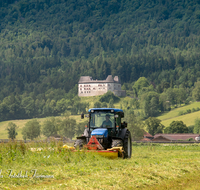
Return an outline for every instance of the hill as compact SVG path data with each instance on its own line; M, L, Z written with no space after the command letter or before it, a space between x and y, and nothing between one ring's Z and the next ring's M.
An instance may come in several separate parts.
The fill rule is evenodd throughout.
M199 55L198 51L199 47L199 30L200 6L197 1L178 2L176 1L139 1L135 0L127 1L108 1L104 0L100 2L96 0L92 2L86 0L78 1L71 0L67 1L60 1L50 0L42 2L32 0L30 1L24 0L17 1L8 1L14 3L2 5L0 18L1 24L0 28L1 46L0 50L1 66L1 99L13 92L19 93L28 92L33 92L37 95L43 93L51 88L57 89L59 88L63 89L67 92L77 83L80 75L90 75L94 78L102 79L106 78L108 74L118 75L123 82L132 82L136 80L141 76L147 77L153 82L158 84L163 81L171 82L174 85L184 84L187 87L191 87L199 75L196 70L198 66ZM187 69L191 69L189 73L185 73Z
M162 116L156 117L162 121L161 123L166 127L168 127L171 122L174 121L183 121L187 126L194 125L195 121L195 119L199 118L200 111L192 112L194 113L189 113L184 115L180 115L181 112L188 110L192 110L192 108L196 108L200 107L200 102L195 102L189 105L174 109L171 111L167 113L160 115Z
M116 0L110 1L104 0L100 1L96 0L92 1L84 0L77 1L73 0L47 0L43 1L29 0L18 0L20 1L7 0L0 3L0 92L0 113L4 113L0 120L13 119L22 119L36 117L43 117L60 114L61 110L52 110L52 106L62 99L67 99L71 101L77 93L77 83L81 75L89 75L97 79L105 79L108 74L118 75L124 85L123 88L131 90L132 85L139 77L143 76L147 78L149 83L153 85L157 92L162 93L165 88L182 87L190 94L194 84L200 76L199 52L200 30L200 3L194 0L184 1L176 1Z

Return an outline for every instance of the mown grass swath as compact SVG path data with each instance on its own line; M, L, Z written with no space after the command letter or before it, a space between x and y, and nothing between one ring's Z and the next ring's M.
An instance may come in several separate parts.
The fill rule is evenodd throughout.
M88 153L80 151L76 152L72 152L62 148L62 143L53 141L48 143L41 142L25 144L23 143L10 142L6 144L0 144L0 168L2 177L0 183L2 188L7 187L11 189L15 188L16 189L24 188L35 189L45 188L49 189L54 188L69 189L84 188L92 189L99 188L108 189L131 189L154 188L159 185L159 187L163 188L170 184L172 180L178 181L180 179L188 180L195 176L199 170L200 166L200 146L195 144L193 145L171 144L167 145L147 144L134 144L132 158L127 160L119 159L111 160L92 153ZM27 178L12 178L8 176L11 169L14 176L21 172L21 175L25 175L26 170L28 176ZM34 170L37 170L37 175L44 176L42 177L33 177ZM179 183L177 182L173 188L179 187ZM53 176L53 178L43 178L45 176ZM188 182L194 185L194 181ZM34 148L33 151L29 148Z

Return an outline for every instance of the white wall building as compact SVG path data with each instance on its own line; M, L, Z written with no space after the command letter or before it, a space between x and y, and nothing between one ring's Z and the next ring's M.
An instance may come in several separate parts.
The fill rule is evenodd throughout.
M115 95L120 96L126 96L126 91L122 90L121 89L121 84L119 80L118 76L115 76L113 80L112 74L107 76L106 80L93 80L92 77L88 76L81 76L79 81L78 84L78 96L95 96L102 95L108 92L109 90L113 92Z

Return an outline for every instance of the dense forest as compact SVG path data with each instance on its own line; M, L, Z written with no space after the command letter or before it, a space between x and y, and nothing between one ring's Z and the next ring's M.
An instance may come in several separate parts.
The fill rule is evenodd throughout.
M68 107L73 107L78 100L75 96L77 92L77 83L81 75L89 75L96 79L105 79L108 74L119 75L124 89L134 91L133 84L141 77L146 77L148 81L154 88L155 93L161 94L168 89L180 88L186 92L186 99L191 96L194 85L200 78L200 56L199 52L200 40L200 1L196 0L115 0L108 1L104 0L22 0L0 0L0 99L0 106L1 120L9 119L39 117L51 115L58 115ZM57 106L58 102L64 102L65 108ZM80 110L85 106L79 103ZM160 111L166 109L161 106Z

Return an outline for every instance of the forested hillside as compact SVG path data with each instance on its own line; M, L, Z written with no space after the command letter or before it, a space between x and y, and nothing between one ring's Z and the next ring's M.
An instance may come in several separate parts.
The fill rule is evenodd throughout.
M181 87L189 93L200 76L200 57L199 53L200 39L200 1L196 0L181 1L149 0L114 0L110 1L104 0L28 0L0 0L0 7L0 104L1 120L27 117L55 115L66 109L61 106L59 111L51 110L54 105L63 98L65 102L72 98L77 91L76 83L81 75L88 75L98 79L105 79L108 74L118 75L123 83L133 84L123 86L131 91L134 82L144 75L154 87L156 92L161 93L167 88ZM65 104L73 106L73 101Z

